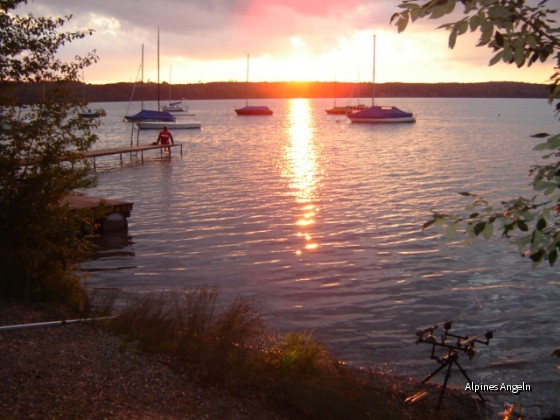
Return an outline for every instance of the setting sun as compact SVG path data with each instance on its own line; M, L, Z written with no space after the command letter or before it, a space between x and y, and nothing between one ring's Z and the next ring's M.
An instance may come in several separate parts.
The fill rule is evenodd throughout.
M290 42L293 48L301 48L305 47L306 44L305 43L301 38L297 36L294 36L290 38Z

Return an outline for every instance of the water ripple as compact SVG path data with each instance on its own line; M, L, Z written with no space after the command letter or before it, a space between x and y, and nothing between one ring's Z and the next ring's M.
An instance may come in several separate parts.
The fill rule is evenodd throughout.
M97 195L134 201L128 238L106 246L97 258L83 265L94 287L120 287L130 292L219 286L226 298L240 295L252 298L273 326L280 329L312 329L338 356L358 365L378 365L419 378L433 368L428 349L413 345L415 329L453 318L461 330L479 332L496 327L496 339L468 365L479 381L529 382L539 391L516 397L534 416L550 414L551 390L559 383L550 353L560 332L552 321L560 317L558 270L545 267L533 272L512 246L500 241L481 242L465 249L461 240L446 240L438 230L420 231L431 211L459 209L466 203L457 193L466 189L498 199L528 193L526 171L539 158L528 139L532 133L557 129L545 100L406 99L408 107L416 108L421 116L416 124L387 126L353 125L323 113L329 100L270 100L275 115L269 118L237 118L233 112L233 101L194 101L191 105L204 129L175 132L174 137L185 145L183 158L149 157L142 166L132 159L121 167L118 159L101 161ZM130 127L121 122L127 104L102 104L109 114L100 134L99 148L130 141ZM140 142L154 141L142 132Z

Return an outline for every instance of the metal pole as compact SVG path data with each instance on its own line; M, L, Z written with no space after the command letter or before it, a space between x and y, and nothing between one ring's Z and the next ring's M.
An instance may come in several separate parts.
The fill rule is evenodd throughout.
M116 318L116 316L109 316L107 317L89 318L68 320L64 320L47 322L43 322L27 324L21 324L5 326L0 326L0 331L6 331L20 329L25 329L45 327L56 326L60 326L68 324L77 323L82 323L98 321Z
M141 92L142 90L141 98L142 96L141 103L141 110L145 109L144 108L144 102L143 98L144 92L144 44L142 44L141 63Z
M249 54L247 54L246 74L246 108L248 105L248 90L249 84L248 86L249 80Z
M376 36L374 33L373 38L373 75L372 82L373 80L372 89L372 106L374 106L375 96L375 82L376 56Z
M158 110L158 114L159 116L160 108L160 29L158 26L157 47L157 67L158 65L157 74L157 81L158 85L157 90Z

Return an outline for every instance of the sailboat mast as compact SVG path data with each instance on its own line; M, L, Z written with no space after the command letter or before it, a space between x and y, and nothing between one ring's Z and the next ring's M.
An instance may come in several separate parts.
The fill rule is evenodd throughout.
M374 106L375 98L375 82L376 56L376 36L374 33L373 38L373 71L372 82L373 80L372 87L372 106Z
M145 109L144 108L144 103L143 98L144 90L143 85L144 87L143 81L144 83L144 44L142 44L141 53L141 89L142 93L141 106L141 110Z
M247 54L246 74L246 96L246 103L245 105L247 108L248 104L248 92L249 74L249 54Z
M160 111L160 29L158 26L157 47L157 91L158 111L158 115Z

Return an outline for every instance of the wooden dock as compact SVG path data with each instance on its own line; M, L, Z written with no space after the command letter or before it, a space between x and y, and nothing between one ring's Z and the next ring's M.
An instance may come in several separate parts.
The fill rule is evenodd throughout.
M107 199L81 195L71 194L65 197L64 202L69 205L72 210L99 210L101 215L98 221L102 232L106 232L124 229L127 229L128 225L127 219L130 215L133 207L133 203L119 200Z
M133 203L124 201L80 195L71 194L65 197L64 202L69 205L72 210L91 210L100 211L100 219L97 221L100 225L102 232L114 231L116 230L127 229L128 225L127 219L130 215L133 207ZM166 145L153 144L93 150L81 153L80 156L84 158L92 158L94 170L96 170L96 159L104 156L119 155L122 165L122 156L125 154L140 153L142 163L144 163L144 152L154 150L160 150L161 155L166 148L171 157L171 148L180 147L180 154L182 157L183 151L183 144L179 143L174 144Z
M183 155L183 143L174 143L176 144L164 145L155 145L151 144L147 145L142 145L104 149L92 150L81 153L81 156L93 159L94 170L96 170L96 158L106 156L115 155L119 155L121 163L122 165L122 156L125 154L140 153L141 157L141 162L144 163L144 151L159 150L163 155L163 150L166 149L169 151L169 155L171 156L171 148L180 147L180 155Z

